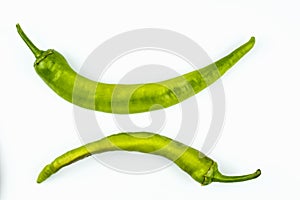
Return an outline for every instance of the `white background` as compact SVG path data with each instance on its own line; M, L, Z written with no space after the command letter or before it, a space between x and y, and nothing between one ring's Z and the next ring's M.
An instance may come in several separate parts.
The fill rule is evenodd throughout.
M0 42L1 68L0 89L1 93L0 108L0 199L96 199L190 199L247 199L278 198L299 199L300 164L299 157L299 121L300 105L299 88L300 4L297 0L273 1L241 1L237 0L223 1L139 1L86 1L79 3L72 1L15 1L0 2ZM98 163L95 159L89 158L64 169L42 184L37 184L35 180L42 167L56 157L66 151L81 145L74 122L72 105L59 97L47 87L33 69L34 58L16 33L15 23L19 23L40 49L54 48L63 54L77 71L89 54L104 41L119 33L140 28L161 28L173 30L189 37L202 46L213 60L220 58L249 39L252 35L256 37L256 44L252 51L222 78L226 96L226 118L220 140L209 156L218 162L221 171L227 174L241 174L253 172L259 167L262 171L262 176L255 180L241 183L228 184L216 183L203 187L174 165L158 172L145 175L134 175L117 172ZM204 109L200 117L202 125L199 129L199 133L206 130L211 111L210 96L206 90L196 96L200 108ZM145 114L132 119L137 123L148 124L149 115ZM117 130L113 123L105 123L106 134L116 133ZM197 148L201 147L201 137L197 137L192 146ZM109 119L111 115L99 113L100 117ZM178 106L166 110L172 113ZM117 69L111 73L118 73Z

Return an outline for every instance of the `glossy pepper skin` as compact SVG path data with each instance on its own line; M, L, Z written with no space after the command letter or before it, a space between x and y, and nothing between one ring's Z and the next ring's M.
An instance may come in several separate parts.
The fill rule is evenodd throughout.
M66 100L81 107L102 112L123 114L147 112L151 110L155 110L169 107L183 101L199 92L216 81L229 69L237 62L254 46L255 38L253 37L246 43L241 46L222 59L205 67L180 76L163 81L154 83L136 84L110 84L98 82L88 79L76 73L70 66L64 57L59 53L52 49L45 51L39 50L30 40L25 34L18 23L17 28L19 34L35 56L36 60L34 66L37 73L52 90L61 97Z
M249 180L256 178L262 173L258 170L252 174L240 176L226 176L221 174L218 170L217 163L197 150L193 148L164 136L147 132L137 132L135 133L121 133L109 136L72 150L58 157L52 162L44 167L44 168L40 173L37 180L38 184L42 182L62 168L75 162L91 155L112 151L118 151L122 150L127 151L133 151L152 154L162 156L172 161L195 180L203 185L207 185L213 182L237 182Z

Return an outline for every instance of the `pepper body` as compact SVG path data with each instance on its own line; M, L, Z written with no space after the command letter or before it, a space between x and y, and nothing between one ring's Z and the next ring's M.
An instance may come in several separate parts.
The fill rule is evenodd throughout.
M163 81L154 83L136 84L110 84L98 82L88 79L76 73L70 66L65 58L61 54L54 50L42 51L35 47L22 30L18 24L17 28L20 35L32 51L37 59L34 65L35 70L48 86L57 94L69 102L84 108L110 113L124 114L145 112L169 107L183 101L188 98L196 94L217 80L252 48L255 42L254 36L246 43L238 48L228 55L220 60L205 67L180 76Z
M93 154L102 153L110 151L134 151L162 156L172 161L195 180L203 185L207 185L213 182L234 182L250 180L259 176L261 171L259 170L252 174L241 176L227 176L220 174L217 168L217 163L197 150L193 148L164 136L146 132L138 132L136 133L121 133L109 136L72 150L58 157L52 162L44 167L44 168L40 173L36 182L40 183L59 170L63 167L69 165L74 162L80 160Z

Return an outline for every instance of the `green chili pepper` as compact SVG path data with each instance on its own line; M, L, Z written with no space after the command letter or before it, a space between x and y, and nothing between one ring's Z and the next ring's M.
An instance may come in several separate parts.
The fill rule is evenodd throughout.
M240 176L226 176L221 174L218 170L217 163L197 150L172 139L156 134L144 132L138 132L136 133L121 133L109 136L72 150L58 157L52 162L46 166L44 168L40 173L37 180L39 184L63 167L91 155L111 151L117 151L121 150L130 151L134 151L153 154L162 156L172 161L199 183L206 186L212 182L239 182L257 178L262 173L259 169L252 174Z
M39 50L29 39L22 30L18 23L17 28L19 34L35 56L36 60L34 64L34 68L38 74L51 89L64 99L72 103L85 108L110 113L117 113L122 114L146 112L150 110L154 110L168 107L178 103L196 94L217 80L252 48L255 42L254 36L246 43L238 48L228 55L220 60L201 69L193 71L184 75L156 83L138 84L109 84L92 81L76 73L69 65L65 58L59 53L52 49L45 51Z

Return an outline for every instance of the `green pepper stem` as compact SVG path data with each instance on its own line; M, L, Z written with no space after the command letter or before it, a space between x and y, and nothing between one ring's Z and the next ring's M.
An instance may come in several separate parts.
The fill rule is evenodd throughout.
M38 58L42 53L42 51L35 46L23 31L20 25L18 24L16 24L16 27L19 34L23 40L30 49L36 58Z
M239 176L230 176L222 175L219 171L215 171L214 174L213 178L213 182L238 182L250 180L256 178L261 175L261 171L259 168L257 171L251 174Z

